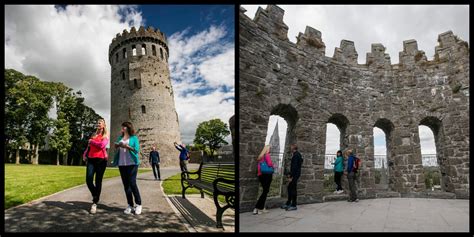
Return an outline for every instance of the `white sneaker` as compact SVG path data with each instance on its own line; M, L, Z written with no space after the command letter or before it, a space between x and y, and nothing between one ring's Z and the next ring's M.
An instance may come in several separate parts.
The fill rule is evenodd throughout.
M260 211L263 213L268 213L269 211L265 208L262 210Z
M332 193L337 194L340 192L337 190Z
M339 193L340 194L344 192L344 190L340 190Z
M136 207L135 205L135 213L136 215L140 215L142 211L142 206L141 205L137 205Z
M132 210L132 207L130 206L128 206L124 211L125 214L131 214Z
M97 209L97 205L95 203L93 204L92 205L90 211L91 214L95 214Z
M258 209L256 208L254 208L253 213L255 215L259 214L258 211Z

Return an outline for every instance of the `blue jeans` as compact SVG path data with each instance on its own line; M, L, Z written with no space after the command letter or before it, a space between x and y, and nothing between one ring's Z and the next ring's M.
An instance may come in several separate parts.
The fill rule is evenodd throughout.
M141 205L141 199L138 187L136 181L137 173L138 169L138 165L131 165L129 166L119 166L119 169L124 187L128 204L132 207L134 206L133 199L134 198L135 198L135 202L137 205Z
M98 158L89 158L87 161L86 178L86 182L89 189L93 197L93 203L97 204L99 200L101 192L102 183L103 175L104 175L107 164L107 160L106 159ZM94 173L95 175L95 186L93 182L94 177Z

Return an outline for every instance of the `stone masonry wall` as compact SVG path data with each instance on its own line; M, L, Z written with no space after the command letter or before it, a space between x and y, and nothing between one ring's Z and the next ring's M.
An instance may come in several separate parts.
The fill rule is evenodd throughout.
M168 63L168 48L164 34L152 28L145 29L141 27L137 32L133 26L129 34L126 30L114 38L109 48L109 61L112 67L111 74L111 123L110 130L111 140L109 152L109 156L113 157L115 150L113 144L120 134L121 124L126 121L130 121L134 126L140 141L140 158L143 166L148 166L149 153L152 149L152 145L156 143L162 167L173 166L179 166L179 152L173 147L173 141L180 142L180 134L178 118L176 110ZM142 55L142 45L146 48L145 55ZM133 57L133 45L136 49L136 55ZM124 58L124 48L126 53L126 58Z
M439 34L434 61L428 61L424 52L418 49L416 40L403 41L404 50L399 54L400 64L392 64L383 44L372 44L371 52L367 54L366 64L358 64L356 48L352 41L342 40L340 47L335 49L333 58L325 56L326 49L321 32L310 27L298 35L296 44L289 41L287 36L288 28L283 21L284 10L270 4L266 9L259 8L254 19L248 18L240 8L239 24L240 56L240 116L240 155L239 159L240 179L240 211L250 211L257 201L258 181L256 175L256 157L264 145L269 116L273 114L282 116L288 123L286 147L296 142L303 157L302 175L298 184L298 203L322 202L326 123L333 122L341 131L341 149L352 148L363 161L360 176L361 198L375 197L373 127L378 127L386 132L389 169L389 191L407 195L423 192L425 188L418 129L418 125L425 125L433 129L442 179L442 190L461 198L469 198L469 45L458 38L450 31ZM282 197L286 197L286 182L283 182ZM285 162L288 167L290 155L286 154Z

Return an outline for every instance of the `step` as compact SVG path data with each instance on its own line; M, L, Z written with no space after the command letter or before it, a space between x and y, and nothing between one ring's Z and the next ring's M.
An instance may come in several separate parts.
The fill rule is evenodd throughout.
M375 194L375 197L378 198L399 198L401 197L400 193L396 192L393 192L388 191L384 192L379 192Z

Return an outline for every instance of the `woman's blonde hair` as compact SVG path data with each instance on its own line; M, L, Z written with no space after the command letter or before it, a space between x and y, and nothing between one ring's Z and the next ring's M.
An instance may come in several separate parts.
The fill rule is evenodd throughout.
M348 149L344 152L344 156L347 157L353 153L352 149Z
M98 119L98 121L102 121L104 125L102 133L102 137L107 137L108 135L106 123L104 119L103 118L99 118L101 119ZM95 134L96 135L98 135L99 132L99 128L97 128Z
M262 158L263 156L270 151L270 145L265 145L258 157L257 160L263 159Z

